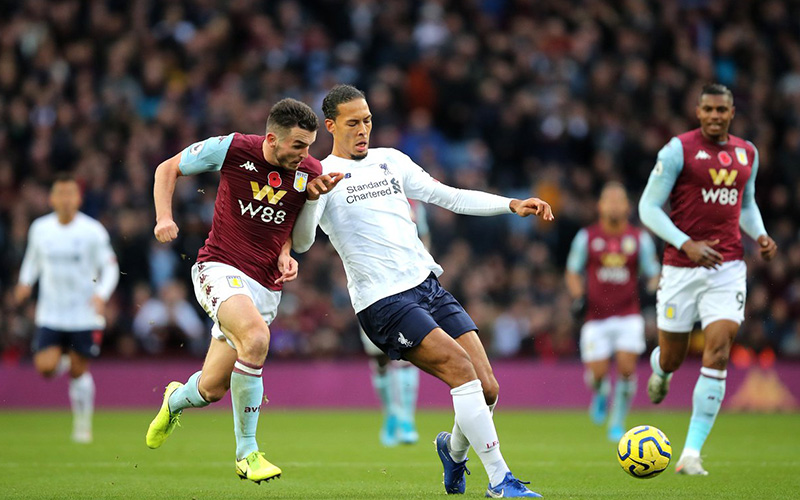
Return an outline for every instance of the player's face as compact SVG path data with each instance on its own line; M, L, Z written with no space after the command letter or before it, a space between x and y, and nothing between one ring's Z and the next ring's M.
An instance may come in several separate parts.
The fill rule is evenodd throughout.
M63 181L61 182L56 182L51 189L50 196L50 204L60 219L71 219L77 212L80 207L82 201L80 191L77 183L73 181Z
M369 145L369 139L372 127L372 115L365 99L356 99L345 103L339 104L338 108L339 114L335 120L325 119L327 129L334 137L333 155L358 160L365 158L367 154Z
M316 131L312 132L303 129L299 127L293 127L284 136L270 132L267 133L267 143L266 147L271 151L272 155L267 152L267 157L268 161L274 161L278 166L292 170L297 170L298 166L305 158L309 156L309 148L316 138Z
M726 95L717 95L703 94L696 109L697 118L700 122L701 128L703 135L712 140L721 141L727 140L728 131L731 121L735 114L735 108L730 97Z
M630 210L630 206L626 191L618 187L610 187L603 190L598 204L599 217L613 223L619 223L627 220Z

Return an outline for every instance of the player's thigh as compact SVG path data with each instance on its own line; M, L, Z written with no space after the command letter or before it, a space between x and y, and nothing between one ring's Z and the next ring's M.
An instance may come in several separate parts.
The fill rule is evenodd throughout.
M230 380L231 376L237 356L237 351L232 348L225 340L216 339L212 339L203 366L199 384L201 394L211 396L211 398L216 400L220 398L227 392L230 387Z
M581 360L586 364L603 361L608 361L611 357L613 353L612 331L610 327L608 318L604 319L586 321L581 328L579 345L580 347Z
M435 328L425 336L419 344L404 351L404 357L409 361L424 371L442 380L452 388L454 388L476 379L477 375L467 352L451 337L440 328Z
M610 359L606 358L593 361L584 362L586 368L589 372L594 380L598 381L604 378L608 374L610 365Z
M269 328L251 298L246 295L234 295L223 302L218 309L217 318L221 329L233 342L237 350L241 351L243 345L248 345L258 339L262 339L269 343Z
M499 385L494 375L494 373L483 345L475 331L471 331L461 335L456 338L456 342L466 351L469 356L478 378L481 381L484 393L488 404L492 404L496 401L499 391Z
M698 301L698 306L701 325L704 330L711 324L717 321L725 320L741 324L744 319L744 311L746 300L746 266L743 261L731 261L723 263L718 270L708 273L706 289Z
M69 371L72 378L76 378L84 374L89 370L90 358L74 350L69 350L70 367Z
M63 351L61 347L56 345L50 345L35 352L33 359L36 370L40 373L46 376L52 375L56 369L60 360Z
M629 377L635 373L637 364L641 354L637 352L617 351L615 355L615 360L617 373L625 377Z
M699 319L698 300L701 294L705 291L707 274L705 268L687 268L671 266L664 266L660 280L656 298L657 320L657 326L659 330L671 332L690 332L695 324Z
M229 337L236 349L241 349L241 340L249 340L251 336L259 337L268 336L267 323L273 319L280 297L280 292L267 293L266 289L234 267L225 264L210 262L196 263L192 268L192 280L196 299L215 323L216 327L211 334L216 338L220 338L221 332L234 338ZM260 311L259 305L270 310Z

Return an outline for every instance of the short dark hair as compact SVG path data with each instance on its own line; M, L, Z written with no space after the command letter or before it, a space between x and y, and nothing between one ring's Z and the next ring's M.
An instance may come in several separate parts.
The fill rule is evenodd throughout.
M612 189L620 189L625 192L627 197L627 190L625 186L621 181L615 180L610 180L605 183L601 188L600 192L601 196L605 191Z
M52 181L51 188L60 183L68 183L72 182L77 183L77 181L75 177L72 173L68 172L60 172L55 174Z
M335 120L339 113L338 110L338 105L358 99L366 99L364 92L351 85L344 84L340 84L335 86L331 89L323 100L322 107L323 114L326 119Z
M733 95L730 89L724 85L719 83L710 83L705 85L704 85L698 98L698 103L703 95L727 95L733 104Z
M311 132L317 131L319 127L319 120L317 116L309 106L297 100L290 98L284 98L276 103L271 109L267 121L266 129L280 135L284 134L294 127L298 127Z

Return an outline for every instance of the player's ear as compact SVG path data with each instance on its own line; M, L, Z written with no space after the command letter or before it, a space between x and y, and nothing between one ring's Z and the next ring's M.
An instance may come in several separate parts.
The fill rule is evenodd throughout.
M334 134L336 128L335 121L332 119L325 118L325 125L326 129L329 133Z
M271 148L275 148L277 146L278 138L277 134L268 131L266 135L266 139L267 143Z

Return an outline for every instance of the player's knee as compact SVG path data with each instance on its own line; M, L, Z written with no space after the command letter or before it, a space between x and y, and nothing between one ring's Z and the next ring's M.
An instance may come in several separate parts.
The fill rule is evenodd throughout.
M429 369L439 378L449 384L453 388L474 380L478 378L476 372L469 356L463 349L455 349L445 352L440 352L436 359L428 363Z
M36 368L38 372L39 373L45 378L53 378L56 374L56 368L54 367L49 367L37 366Z
M242 340L243 353L246 358L251 359L257 359L259 358L263 360L266 356L268 351L270 339L269 333L266 328L253 328L246 334Z
M665 372L670 373L675 371L681 366L683 359L679 356L663 356L663 353L660 363L661 367Z
M488 406L489 405L493 404L497 401L499 393L499 384L494 376L490 376L487 380L482 380L482 387L485 400Z
M704 365L717 369L725 369L727 366L729 358L729 349L727 345L720 345L718 346L714 346L707 348L704 354Z

